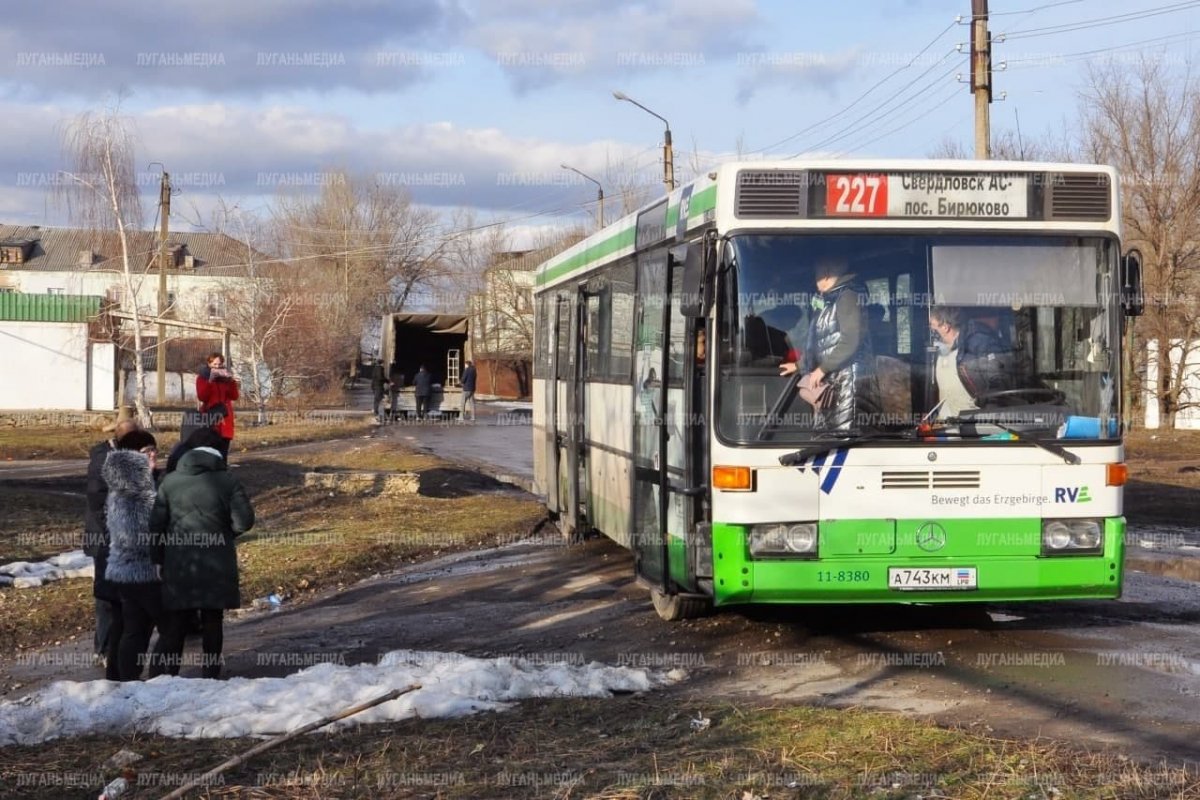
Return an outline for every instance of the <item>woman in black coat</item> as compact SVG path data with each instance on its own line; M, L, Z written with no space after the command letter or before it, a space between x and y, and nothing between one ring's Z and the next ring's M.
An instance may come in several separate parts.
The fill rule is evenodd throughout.
M152 511L150 526L159 544L153 556L162 567L163 601L169 615L161 649L168 655L171 674L177 674L189 618L200 610L204 659L201 675L206 678L219 678L223 643L223 610L238 608L241 603L234 539L254 525L254 512L244 488L227 468L224 458L215 447L196 447L183 455L176 470L163 479Z

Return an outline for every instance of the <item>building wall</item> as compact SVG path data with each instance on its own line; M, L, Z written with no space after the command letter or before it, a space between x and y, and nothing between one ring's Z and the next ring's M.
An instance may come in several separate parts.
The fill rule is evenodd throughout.
M90 375L90 410L116 410L116 344L109 342L93 342L91 346Z
M110 296L113 290L124 290L125 278L122 273L113 271L63 272L24 270L13 270L6 273L10 283L15 279L15 288L22 293L44 293L61 290L66 294L76 294ZM210 293L228 294L247 279L185 273L167 275L167 290L175 295L174 313L177 318L197 322L220 324L220 318L209 318L208 303ZM152 314L157 311L158 285L158 274L151 272L132 276L139 307L144 313ZM195 335L183 329L167 329L170 336ZM130 302L123 301L121 310L132 311Z
M510 368L506 366L498 366L496 362L488 360L477 360L475 364L477 372L477 395L491 395L505 399L521 399L520 385L516 373Z
M1143 403L1145 414L1144 424L1147 429L1156 429L1163 425L1159 415L1158 400L1154 388L1158 385L1159 363L1158 343L1150 340L1147 344L1147 369L1145 385L1147 388L1143 396ZM1200 342L1192 344L1188 354L1183 383L1185 390L1183 402L1200 402ZM1190 407L1179 410L1176 414L1175 429L1200 430L1200 407ZM1168 368L1178 364L1182 356L1182 340L1172 340Z
M89 384L90 369L88 332L86 323L12 322L0 322L0 353L4 354L6 378L0 381L0 409L45 409L86 410L90 399Z

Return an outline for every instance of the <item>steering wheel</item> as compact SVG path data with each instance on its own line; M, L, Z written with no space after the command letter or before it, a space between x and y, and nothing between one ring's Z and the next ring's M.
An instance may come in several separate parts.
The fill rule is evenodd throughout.
M977 404L982 408L987 401L1014 398L1029 398L1029 403L1036 403L1039 399L1055 405L1065 404L1066 396L1062 391L1046 387L1023 387L985 392L974 398ZM1000 406L1009 405L1014 405L1018 403L999 403Z

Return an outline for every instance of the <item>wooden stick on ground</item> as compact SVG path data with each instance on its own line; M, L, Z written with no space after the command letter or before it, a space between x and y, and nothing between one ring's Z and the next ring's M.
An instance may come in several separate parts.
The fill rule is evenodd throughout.
M248 760L255 755L301 735L394 699L402 695L421 688L420 684L413 684L401 689L396 689L366 702L303 726L297 729L265 741L243 753L227 760L195 779L164 796L161 800L176 800L183 797L189 791L208 782L212 778Z

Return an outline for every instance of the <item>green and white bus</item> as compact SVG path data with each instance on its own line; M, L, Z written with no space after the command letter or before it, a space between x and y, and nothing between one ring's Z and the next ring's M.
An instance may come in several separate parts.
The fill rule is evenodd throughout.
M727 163L540 264L536 272L533 440L536 486L567 536L596 531L633 550L636 571L664 619L679 619L719 606L752 603L918 603L1113 598L1121 594L1123 575L1122 341L1127 317L1141 313L1141 266L1137 253L1121 256L1118 176L1110 167L1052 163L895 160ZM815 276L820 259L839 261L855 282L864 357L859 381L870 381L869 398L849 425L832 427L796 382L812 365L814 324L823 307ZM953 380L938 369L961 356L936 347L932 330L946 317L989 338L990 375L1003 378L945 408Z

